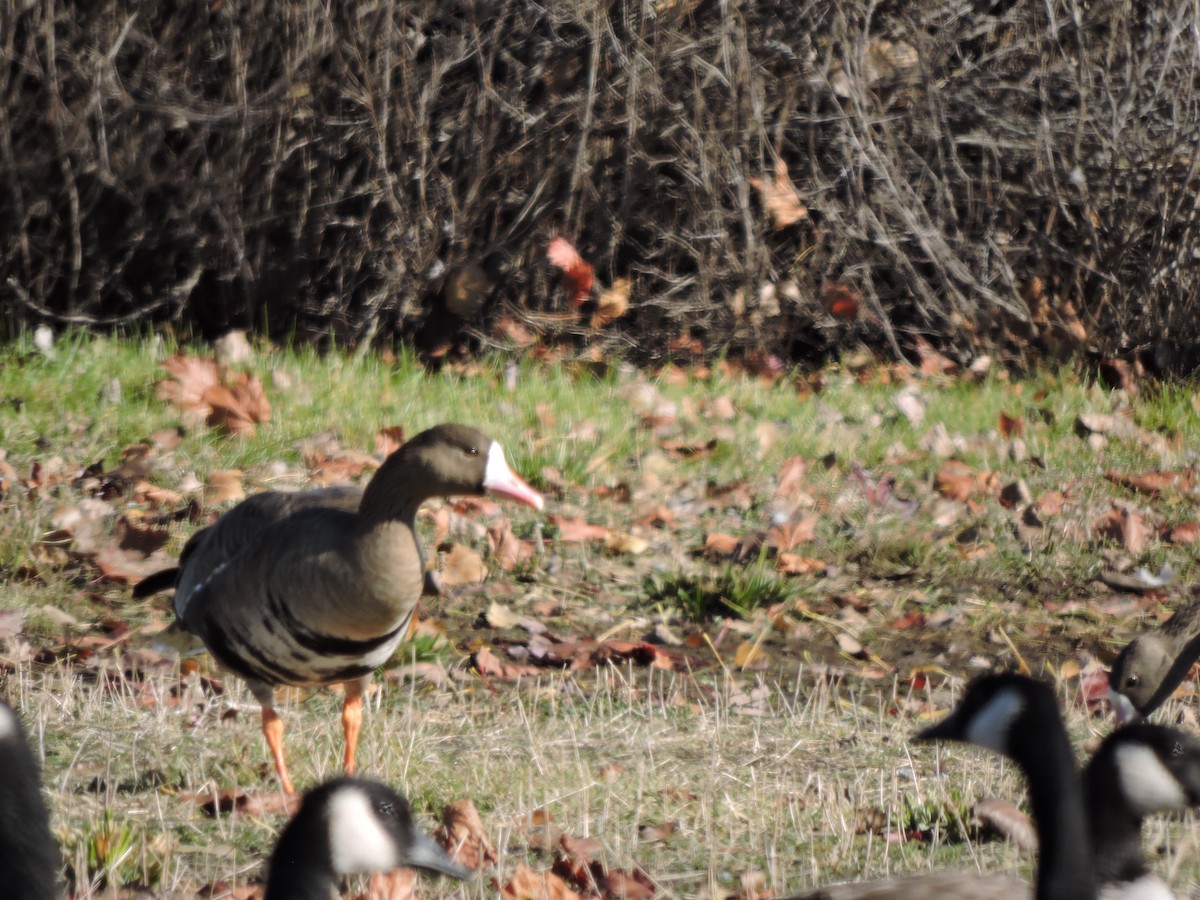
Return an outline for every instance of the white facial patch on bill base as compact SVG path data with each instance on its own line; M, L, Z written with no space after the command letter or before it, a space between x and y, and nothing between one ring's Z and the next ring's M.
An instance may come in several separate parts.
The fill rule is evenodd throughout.
M399 866L399 857L394 838L380 822L368 796L360 790L352 787L338 792L329 803L329 831L331 858L335 871L341 874L355 874L389 870Z
M965 730L965 738L968 742L991 749L1000 753L1006 753L1008 733L1014 720L1020 715L1026 703L1019 692L1011 688L1005 688L998 693L971 717Z

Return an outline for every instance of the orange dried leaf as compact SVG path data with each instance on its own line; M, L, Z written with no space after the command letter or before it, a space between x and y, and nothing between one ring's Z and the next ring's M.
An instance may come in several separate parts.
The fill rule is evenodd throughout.
M461 544L454 544L447 556L442 572L442 578L445 585L456 586L481 582L487 577L487 570L480 555L473 549Z
M592 330L598 330L608 325L625 314L628 308L631 291L631 280L627 277L617 279L611 287L601 292L597 304L597 308L591 319L591 326Z
M156 394L158 398L172 403L184 411L197 412L207 416L211 409L203 398L207 390L220 384L220 371L216 358L205 358L176 354L164 360L161 365L174 378L159 383Z
M1176 544L1191 544L1200 540L1200 523L1192 521L1179 524L1168 528L1163 535L1164 540Z
M1002 411L999 415L999 430L1001 434L1006 440L1014 437L1023 437L1025 432L1024 423L1023 418L1011 416Z
M860 308L861 294L854 288L846 284L826 281L822 286L822 304L826 311L835 317L845 320L853 320L858 318Z
M827 567L823 561L793 553L782 552L778 556L775 569L783 575L802 575L823 573Z
M217 505L228 502L239 501L245 498L245 493L241 481L242 472L238 470L215 470L209 473L209 478L204 489L204 499L207 504Z
M565 881L551 872L535 872L523 864L519 864L510 879L501 889L501 900L582 900L581 896L569 887Z
M577 543L607 540L610 531L602 526L591 524L581 517L549 516L548 520L558 528L558 539L565 542Z
M707 534L705 539L704 556L711 558L728 557L734 555L740 544L740 539L735 536L725 533L713 532Z
M1128 509L1114 505L1109 511L1094 520L1093 527L1101 537L1116 541L1132 554L1143 552L1151 531L1141 515Z
M578 308L587 300L594 284L594 271L592 266L585 261L573 245L559 235L551 240L547 249L547 257L550 263L563 271L563 278L569 294L569 301L573 307Z
M435 839L451 857L469 868L476 870L496 863L498 856L493 845L486 835L481 816L472 801L465 799L445 805L442 814L442 823L435 832Z
M268 421L271 409L261 382L257 376L242 373L232 383L212 385L203 392L202 400L211 409L206 419L208 426L222 428L232 434L249 437L255 433L255 424Z
M1187 490L1191 488L1194 478L1193 473L1190 469L1178 473L1158 471L1153 471L1139 475L1123 474L1111 470L1107 471L1105 477L1110 481L1133 491L1154 495L1169 489Z
M391 426L380 429L376 434L374 440L375 451L378 456L386 458L396 451L405 441L404 427L400 426Z
M789 458L784 462L777 479L777 486L775 492L776 498L793 499L800 491L807 466L805 458L801 456L794 456Z
M769 215L776 231L785 229L808 217L809 213L806 207L800 200L798 192L790 179L786 162L780 157L775 160L774 178L768 181L757 178L748 179L751 185L759 194L760 200Z

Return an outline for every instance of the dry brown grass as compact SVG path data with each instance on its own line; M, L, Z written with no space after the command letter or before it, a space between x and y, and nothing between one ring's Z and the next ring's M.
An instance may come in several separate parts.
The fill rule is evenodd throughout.
M522 862L545 869L550 859L529 848L525 823L535 810L545 810L568 834L602 838L605 864L626 869L641 865L667 897L721 896L741 891L741 879L762 872L761 889L782 893L816 883L949 866L1028 873L1032 860L1004 843L896 844L877 833L854 834L865 810L879 809L887 833L903 828L908 805L940 810L939 826L952 831L974 798L992 795L1018 799L1022 789L1013 768L975 748L932 748L908 743L914 719L896 715L892 687L850 682L832 685L803 671L790 671L782 683L760 683L754 677L698 677L615 668L577 678L557 675L492 691L472 677L449 689L386 687L374 696L360 754L361 769L407 791L428 828L443 803L469 797L480 808L490 838L500 851L499 874ZM34 747L46 754L44 778L54 821L75 866L81 865L80 837L95 835L106 814L132 831L128 856L117 866L125 883L136 883L136 870L154 873L152 896L189 896L199 885L222 880L242 882L256 875L282 821L277 817L208 817L168 788L153 788L154 773L196 789L240 784L255 791L271 785L253 701L241 691L215 700L194 692L180 706L145 706L58 673L20 671L9 687L32 729ZM324 693L284 704L293 771L302 786L336 773L340 738L334 697ZM1147 848L1168 850L1156 867L1182 889L1200 882L1200 838L1190 820L1152 823L1147 830ZM491 873L469 886L427 882L429 895L493 896ZM640 843L638 825L677 821L675 834L662 843ZM1070 727L1080 741L1093 739L1106 727L1071 708ZM763 701L746 709L745 692L758 687ZM79 896L105 896L97 878Z

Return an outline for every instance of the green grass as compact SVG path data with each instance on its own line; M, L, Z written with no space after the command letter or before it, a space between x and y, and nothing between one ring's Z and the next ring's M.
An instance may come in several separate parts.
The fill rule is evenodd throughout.
M1022 380L912 382L927 408L916 428L894 406L903 384L892 371L862 378L833 366L819 395L737 374L642 374L616 366L516 364L515 390L508 390L510 359L498 356L431 375L414 359L261 349L249 367L265 384L273 415L247 440L192 426L179 447L156 453L151 481L176 491L218 469L242 469L246 491L305 484L301 441L333 429L344 447L372 453L378 429L400 424L409 436L444 419L475 423L502 441L515 468L550 494L546 515L574 516L648 541L637 556L564 541L543 516L505 506L519 538L551 537L534 561L423 605L423 616L443 623L448 638L418 637L394 661L443 664L447 682L383 683L372 701L359 758L364 771L403 787L428 828L445 802L466 797L478 805L507 872L517 860L547 869L551 859L530 847L518 823L543 808L570 834L602 837L607 864L650 872L668 897L737 890L744 872L760 869L770 890L945 865L1029 871L1031 860L1006 844L976 841L962 826L971 801L984 794L1021 796L1012 768L976 750L909 745L926 700L906 687L909 669L933 662L960 679L975 671L975 661L1014 663L1001 631L1036 668L1118 647L1141 623L1088 605L1109 597L1094 576L1121 561L1153 568L1169 561L1185 586L1198 572L1194 548L1151 541L1136 555L1095 539L1089 522L1115 501L1133 503L1154 526L1196 518L1194 492L1139 496L1102 478L1106 470L1183 469L1200 433L1190 385L1151 386L1130 401L1134 421L1168 440L1164 453L1117 437L1094 449L1075 430L1080 413L1110 412L1125 399L1068 372L1036 372ZM216 695L171 663L138 656L152 641L142 634L86 660L36 661L37 652L97 634L108 617L139 627L171 619L165 597L135 604L126 587L99 580L88 558L48 562L34 546L82 496L73 474L101 460L111 470L126 447L181 422L180 412L155 398L162 345L70 334L47 361L24 339L0 350L0 451L23 479L36 464L62 478L33 491L14 484L0 500L0 610L26 610L24 635L0 648L8 663L0 687L23 711L44 764L46 789L66 859L83 893L140 883L162 897L218 880L244 881L257 874L280 826L278 817L206 817L180 795L216 786L262 789L272 784L254 703L235 677ZM497 636L476 624L492 599L526 616L543 600L561 608L545 622L557 636L642 638L663 624L683 639L671 672L615 664L592 671L554 670L518 684L484 680L465 668L472 651ZM1034 496L1068 487L1069 508L1049 520L1042 545L1028 550L1015 537L1016 513L988 497L950 507L931 488L942 461L926 448L936 424L961 445L956 457L1007 482L1023 478ZM779 513L774 479L793 455L808 461L794 511L817 513L816 539L793 550L826 563L827 575L783 577L769 552L738 565L702 557L706 533L764 533ZM325 691L287 694L283 702L290 765L301 786L335 774L340 757L339 698ZM1200 880L1196 839L1186 820L1152 824L1147 840L1169 841L1171 880L1183 891ZM856 816L875 807L894 828L932 827L939 841L893 844L878 834L854 835ZM1027 459L1014 461L996 428L1001 411L1024 420ZM1069 725L1079 743L1108 729L1072 706ZM640 843L638 825L679 822L664 843ZM893 623L909 614L954 616L936 627L900 629ZM760 645L765 668L733 664L737 644ZM855 470L870 484L891 477L893 500L868 500ZM461 889L431 882L431 892L493 896L485 879ZM174 552L197 525L182 519L170 524ZM677 421L659 436L644 419L671 410ZM855 634L866 652L848 656L835 637ZM704 447L712 451L680 455L664 440ZM675 517L663 525L643 522L661 506ZM111 501L114 515L137 508L127 496ZM107 402L112 378L120 379L121 402ZM1079 615L1059 616L1054 604L1078 604Z

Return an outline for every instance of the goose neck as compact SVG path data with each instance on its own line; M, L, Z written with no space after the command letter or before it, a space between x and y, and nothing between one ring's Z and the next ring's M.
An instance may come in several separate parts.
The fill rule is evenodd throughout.
M1030 733L1027 738L1036 745L1017 759L1029 782L1030 801L1039 835L1040 848L1036 894L1037 900L1095 900L1097 893L1095 869L1086 821L1082 787L1075 765L1073 752L1065 732L1060 725L1050 733Z

